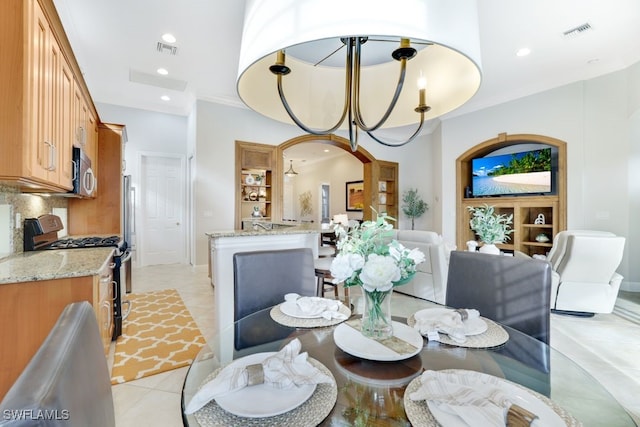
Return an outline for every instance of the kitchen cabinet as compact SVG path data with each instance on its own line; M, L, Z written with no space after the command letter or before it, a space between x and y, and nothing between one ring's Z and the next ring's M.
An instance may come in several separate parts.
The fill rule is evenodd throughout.
M99 123L98 130L97 158L100 160L93 166L96 176L100 178L98 185L97 197L89 199L69 199L68 204L68 233L74 235L105 234L122 235L121 222L123 195L122 169L123 161L123 147L126 141L126 129L124 125Z
M95 274L79 277L70 277L57 279L15 283L0 284L0 335L6 344L0 348L0 401L6 393L44 341L65 307L72 302L87 301L91 303L97 318L106 358L108 356L113 328L113 293L111 256L108 262Z
M3 85L0 100L0 148L4 152L0 162L0 181L15 183L25 191L67 192L73 188L72 146L74 139L74 103L76 87L85 95L89 94L51 0L3 0L0 4L0 34L3 38L3 60L0 64L0 73L7 84ZM90 111L96 112L90 103Z

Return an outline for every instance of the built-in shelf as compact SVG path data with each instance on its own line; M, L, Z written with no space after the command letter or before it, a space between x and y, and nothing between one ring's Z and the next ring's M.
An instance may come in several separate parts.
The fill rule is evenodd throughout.
M513 232L506 244L498 245L502 251L519 251L529 255L540 254L545 256L553 244L553 240L558 232L566 229L566 143L553 138L537 135L511 135L501 134L496 138L486 141L474 147L463 154L457 159L457 247L465 250L467 240L478 240L469 225L470 215L468 208L487 204L495 207L496 213L500 214L513 215ZM464 197L471 185L472 175L471 160L475 158L485 156L499 149L521 144L542 144L555 147L557 154L554 182L554 194L542 196L485 197L479 198ZM535 237L543 233L549 238L549 242L538 242ZM542 218L544 218L544 223L535 223Z

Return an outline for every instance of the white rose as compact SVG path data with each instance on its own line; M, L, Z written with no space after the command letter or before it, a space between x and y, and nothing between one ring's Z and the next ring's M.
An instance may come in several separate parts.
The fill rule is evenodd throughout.
M416 265L425 261L425 257L424 253L417 248L413 248L415 249L410 250L408 254L407 253L407 258L411 259L414 263L414 265Z
M390 256L383 256L375 254L370 254L363 267L359 277L363 284L363 288L367 291L389 291L393 286L392 282L400 280L401 276L401 272L394 259Z
M330 268L331 274L334 278L332 282L336 284L343 282L351 277L355 271L360 269L364 264L364 259L360 254L339 253L333 260Z

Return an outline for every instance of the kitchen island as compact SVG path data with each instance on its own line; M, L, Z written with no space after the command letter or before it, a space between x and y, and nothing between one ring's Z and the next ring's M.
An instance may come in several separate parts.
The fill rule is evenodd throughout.
M317 259L321 228L318 224L308 223L298 224L284 223L275 223L263 221L252 221L250 229L242 230L219 231L206 233L209 241L209 271L211 279L211 283L215 290L216 324L216 330L223 329L234 323L234 288L233 255L239 252L301 248L306 247L311 249L315 258Z

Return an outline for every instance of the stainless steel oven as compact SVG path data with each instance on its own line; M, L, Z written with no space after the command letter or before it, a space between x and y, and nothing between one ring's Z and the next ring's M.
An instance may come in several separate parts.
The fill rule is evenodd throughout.
M55 215L46 214L36 218L28 218L24 220L24 251L67 249L77 249L97 247L114 247L113 263L114 267L113 274L114 326L113 341L122 334L122 324L130 312L131 302L125 298L126 292L126 286L124 282L127 275L126 269L130 265L131 251L126 242L121 236L114 235L104 236L90 236L58 238L58 232L63 229L63 224L60 218Z

